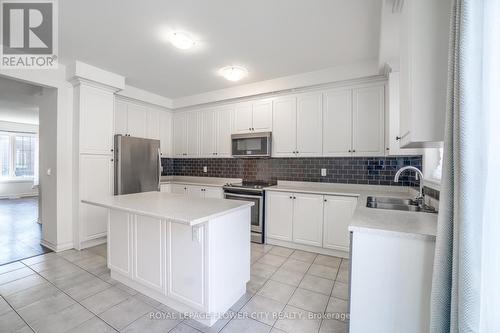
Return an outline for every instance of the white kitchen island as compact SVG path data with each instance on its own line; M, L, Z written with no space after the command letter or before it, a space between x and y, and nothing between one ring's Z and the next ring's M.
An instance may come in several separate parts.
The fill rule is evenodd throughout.
M108 266L111 271L111 277L136 290L182 313L189 313L196 320L211 327L246 291L246 284L250 278L250 208L254 203L239 201L188 197L176 194L157 192L140 193L108 197L81 201L88 204L109 208L107 241L108 257Z

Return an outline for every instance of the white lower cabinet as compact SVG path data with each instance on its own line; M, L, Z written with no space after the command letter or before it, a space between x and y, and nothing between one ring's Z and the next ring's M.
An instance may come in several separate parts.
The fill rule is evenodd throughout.
M163 184L159 187L161 192L168 192L187 195L194 197L224 199L223 191L221 187L211 186L202 186L179 184Z
M268 192L266 195L266 237L279 240L288 241L292 241L292 228L293 206L293 193L277 192Z
M350 197L332 196L324 195L324 204L323 247L338 250L349 251L349 236L348 227L357 204L357 197Z
M348 227L357 204L357 197L327 195L268 191L266 195L266 239L287 242L291 245L296 244L300 246L310 246L311 250L315 248L320 248L345 252L349 252L349 234Z
M300 194L298 193L293 195L293 221L292 225L293 231L293 241L296 243L321 247L322 245L323 221L323 195L307 194Z

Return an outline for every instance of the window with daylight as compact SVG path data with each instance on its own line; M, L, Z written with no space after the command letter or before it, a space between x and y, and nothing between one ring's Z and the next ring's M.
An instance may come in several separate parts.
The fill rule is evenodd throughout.
M28 133L16 133L0 132L0 166L1 170L0 179L4 180L24 178L33 178L34 176L35 159L36 153L38 139L36 135Z

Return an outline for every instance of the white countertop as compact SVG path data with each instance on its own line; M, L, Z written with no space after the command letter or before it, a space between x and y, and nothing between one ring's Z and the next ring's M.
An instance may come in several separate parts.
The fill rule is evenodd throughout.
M207 177L183 176L162 176L160 180L160 184L180 184L200 186L208 186L221 187L229 183L237 183L242 182L242 179L234 178L229 178Z
M253 206L253 202L222 199L218 199L189 197L184 195L153 191L133 194L114 196L109 196L98 199L92 199L82 200L82 202L106 208L120 210L136 214L162 219L193 226L243 208Z
M418 212L412 212L370 208L366 207L367 196L380 196L404 198L413 198L408 187L396 186L360 185L325 183L299 182L279 181L278 185L266 188L265 191L275 191L318 194L345 196L354 196L358 197L358 204L351 221L349 231L391 232L412 237L435 238L437 230L437 214Z

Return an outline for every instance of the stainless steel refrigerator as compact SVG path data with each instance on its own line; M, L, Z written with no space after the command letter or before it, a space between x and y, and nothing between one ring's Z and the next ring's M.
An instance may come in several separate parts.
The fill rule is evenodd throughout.
M151 191L158 191L160 186L161 166L160 141L156 140L119 135L115 135L114 140L114 160L115 172L114 191L115 195L127 194Z

